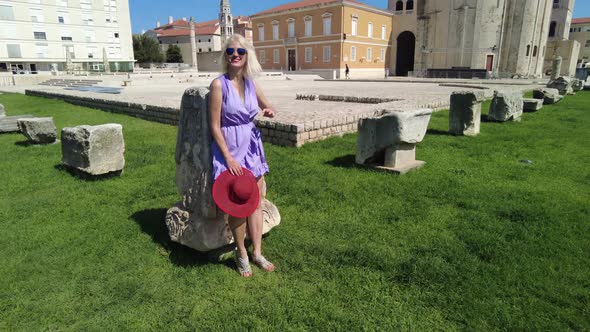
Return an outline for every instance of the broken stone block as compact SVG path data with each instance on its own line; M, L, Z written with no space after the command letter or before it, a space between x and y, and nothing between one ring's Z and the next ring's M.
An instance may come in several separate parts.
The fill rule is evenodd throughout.
M212 165L211 146L212 141L209 124L208 105L208 96L209 90L205 88L188 88L182 97L175 158L176 162L176 185L183 199L167 211L165 222L172 240L202 252L227 249L234 241L232 234L227 222L228 216L218 209L212 197L213 173ZM261 204L263 215L263 234L268 232L274 227L280 224L280 215L276 206L265 198L266 192L266 184L261 191Z
M523 111L526 112L535 112L539 110L543 107L543 99L525 98L523 100Z
M450 99L449 124L449 132L456 135L476 136L480 133L481 111L482 103L484 99L484 93L481 91L458 91L452 93Z
M46 117L42 118L22 118L17 120L17 123L19 130L30 142L38 144L48 144L56 142L57 136L57 130L52 117Z
M105 124L93 126L84 125L80 126L63 128L61 133L62 147L62 163L69 167L91 175L102 175L113 172L121 172L125 166L124 154L125 148L121 124Z
M572 85L572 81L571 78L565 76L561 76L551 81L547 84L548 89L549 88L557 89L560 95L564 96L564 95L573 93Z
M517 121L521 118L523 111L523 100L522 93L517 91L503 92L499 91L495 91L494 96L490 105L488 116L489 120L501 122L510 121Z
M355 160L357 164L373 165L377 168L402 174L425 165L424 161L415 160L415 145L422 141L426 133L429 121L432 113L432 109L420 109L411 111L391 111L387 110L376 112L373 117L359 119L358 126L358 134L356 156Z
M533 90L533 98L538 99L543 99L543 103L546 104L553 104L558 102L564 97L559 94L559 92L557 89L549 88L541 88Z
M0 104L0 118L5 117L5 109L3 104Z

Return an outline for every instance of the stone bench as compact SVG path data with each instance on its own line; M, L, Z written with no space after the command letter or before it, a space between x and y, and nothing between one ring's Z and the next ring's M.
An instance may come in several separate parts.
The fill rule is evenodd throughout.
M358 136L355 160L357 164L368 165L383 170L390 171L400 174L404 174L412 170L423 166L426 162L415 159L415 150L416 144L422 141L426 133L433 109L419 109L411 111L383 111L375 113L373 117L359 119L358 128Z
M69 168L94 176L103 175L110 173L121 173L125 164L124 155L125 147L123 138L122 127L120 124L105 124L93 126L84 125L75 127L69 127L63 128L61 133L62 147L62 163Z
M22 118L17 120L17 124L20 131L31 143L40 144L48 144L55 143L57 139L57 130L52 117L45 117L41 118Z

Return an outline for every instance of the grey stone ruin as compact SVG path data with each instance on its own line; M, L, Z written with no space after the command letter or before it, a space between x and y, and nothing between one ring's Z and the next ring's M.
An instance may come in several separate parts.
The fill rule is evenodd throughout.
M547 85L548 89L549 88L557 89L560 95L564 96L567 94L573 94L574 91L572 87L573 82L571 78L563 76L562 76L550 81Z
M386 110L376 112L373 117L359 119L358 126L358 134L356 156L355 160L357 164L369 165L382 170L391 171L400 174L404 174L412 170L423 166L426 162L415 159L415 152L416 144L422 141L426 133L433 109L419 109L411 111L402 111Z
M525 98L523 100L523 111L526 112L535 112L539 110L543 107L543 99Z
M175 157L176 163L176 184L182 199L173 207L167 211L165 222L172 240L202 252L213 251L229 251L234 238L227 223L227 215L217 208L211 194L213 182L212 157L210 148L212 140L210 132L208 110L208 96L209 90L205 88L188 88L182 98ZM262 189L263 233L267 233L280 223L280 215L276 206L265 198L266 188Z
M494 121L500 122L513 121L519 121L523 112L523 100L522 93L518 91L495 91L488 113L488 119Z
M552 81L556 79L561 75L562 57L560 56L556 56L552 61L552 68L550 81Z
M574 92L576 92L580 91L584 89L584 85L585 85L583 80L579 79L574 79L572 83L572 88Z
M122 127L120 124L105 124L93 126L83 125L75 127L69 127L63 128L61 132L62 148L62 163L66 166L75 170L94 176L102 175L110 173L119 173L123 170L125 163L124 155L125 147L123 136Z
M57 130L52 117L46 117L42 118L22 118L17 120L17 124L20 131L31 143L40 144L48 144L55 143L57 139Z
M449 131L451 134L458 135L475 136L480 133L481 111L482 103L485 97L483 91L456 91L451 94L450 100L449 123Z
M546 104L553 104L558 102L564 97L559 94L559 92L557 89L549 88L541 88L533 90L533 98L538 99L543 99L543 103Z
M5 109L3 104L0 104L0 118L6 117L5 116Z

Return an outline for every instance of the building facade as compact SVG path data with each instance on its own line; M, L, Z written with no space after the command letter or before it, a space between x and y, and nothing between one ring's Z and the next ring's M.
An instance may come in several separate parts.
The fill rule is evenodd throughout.
M553 0L389 0L387 9L393 13L392 72L402 76L410 74L427 76L431 73L438 71L451 73L455 71L483 71L494 77L538 77L542 76L552 4Z
M42 0L14 1L0 0L0 72L27 73L36 73L42 71L133 71L134 58L128 0Z
M578 58L576 62L578 67L586 67L586 64L590 62L590 18L580 18L576 19L572 19L570 30L569 39L579 42L580 46L580 50Z
M552 68L552 62L555 57L559 56L562 58L561 75L574 76L580 51L580 43L575 40L569 39L570 28L571 24L575 0L553 0L551 19L547 47L547 51L545 56L544 73L550 75Z
M344 77L345 65L349 65L351 78L372 77L383 77L386 68L389 68L392 14L385 10L372 7L356 1L342 0L305 0L280 6L252 15L253 39L259 60L264 70L336 71L337 77Z

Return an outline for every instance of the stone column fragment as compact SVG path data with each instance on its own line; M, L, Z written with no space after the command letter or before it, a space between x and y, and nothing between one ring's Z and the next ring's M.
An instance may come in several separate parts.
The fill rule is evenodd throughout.
M168 210L165 221L169 232L170 238L174 241L203 252L221 248L233 243L233 237L227 222L227 216L218 209L212 198L213 175L211 149L212 139L209 124L208 99L209 90L205 88L188 88L182 98L175 157L176 165L176 184L182 199L173 207ZM280 215L276 206L265 198L266 188L262 189L261 205L263 213L263 233L267 233L272 228L280 224Z
M551 80L555 80L556 79L561 75L562 57L560 56L556 56L552 61L552 65Z
M359 119L358 125L358 134L356 156L355 160L357 164L373 165L377 168L402 174L422 166L426 163L415 159L415 145L422 141L426 133L429 121L432 113L432 109L419 109L412 111L384 111L376 112L373 117Z
M0 118L5 117L5 109L3 104L0 104Z
M499 122L512 121L519 121L523 112L523 100L522 93L518 91L503 92L495 91L494 96L490 105L488 116L488 119Z
M482 103L484 99L484 93L481 91L458 91L452 93L450 99L449 126L449 131L451 134L458 135L475 136L480 133L481 111Z
M559 92L557 89L549 88L541 88L533 90L533 98L538 99L543 99L543 103L546 104L553 104L558 102L564 97L559 94Z

